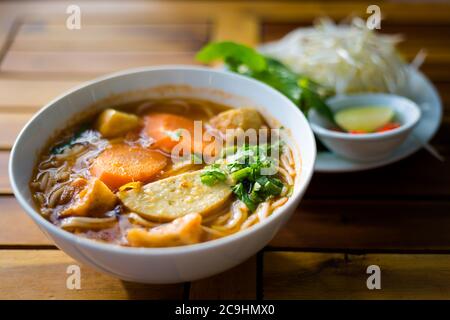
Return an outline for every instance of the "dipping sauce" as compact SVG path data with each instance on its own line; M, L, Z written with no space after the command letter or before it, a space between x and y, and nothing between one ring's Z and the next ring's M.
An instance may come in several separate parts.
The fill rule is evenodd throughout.
M363 134L385 132L400 127L400 123L396 119L394 110L385 106L357 106L355 107L350 107L342 109L336 112L334 117L336 123L342 131L353 134Z

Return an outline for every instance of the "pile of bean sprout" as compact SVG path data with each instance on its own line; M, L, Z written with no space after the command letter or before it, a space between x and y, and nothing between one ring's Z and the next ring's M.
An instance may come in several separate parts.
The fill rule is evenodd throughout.
M356 18L349 24L336 24L328 20L321 20L312 28L301 28L290 33L278 42L261 47L262 53L280 60L296 72L304 75L333 90L338 94L362 92L384 92L399 93L407 86L408 72L408 64L401 58L396 49L396 45L401 41L401 37L394 35L382 35L367 28L363 20Z

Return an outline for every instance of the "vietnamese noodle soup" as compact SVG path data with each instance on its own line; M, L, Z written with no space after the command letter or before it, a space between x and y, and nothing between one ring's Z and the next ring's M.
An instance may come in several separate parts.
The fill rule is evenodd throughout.
M39 158L30 186L37 207L42 216L58 227L83 237L125 246L142 247L166 247L187 245L221 238L251 227L269 217L275 209L284 205L292 193L296 176L295 152L288 142L286 129L270 127L267 120L254 108L232 108L204 100L172 98L143 100L106 109L93 116L86 117L60 134L50 143Z

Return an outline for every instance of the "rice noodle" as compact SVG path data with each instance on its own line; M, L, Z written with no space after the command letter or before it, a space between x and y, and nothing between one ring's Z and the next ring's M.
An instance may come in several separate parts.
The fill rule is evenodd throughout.
M283 178L288 184L288 185L292 185L294 184L293 179L290 175L285 169L281 167L277 167L277 169L280 174Z
M257 215L260 222L267 218L269 216L270 212L270 206L269 202L266 201L258 205L258 206L254 214L255 215Z
M227 220L225 224L221 225L213 225L212 228L215 229L222 231L230 230L235 228L239 226L247 219L248 210L244 203L238 200L238 201L233 202L231 206L231 215L229 219Z
M64 229L77 229L75 228L84 229L102 229L111 227L117 220L116 217L99 218L85 217L70 217L62 219L60 223L60 227Z
M286 196L289 190L289 188L284 185L281 192L279 196L282 197Z
M202 223L204 224L208 224L211 222L216 225L221 225L225 223L230 217L231 216L231 212L229 211L225 213L223 212L219 212L215 214L203 218Z
M288 160L288 162L291 167L295 167L295 162L293 158L291 150L288 146L284 146L283 149L283 153L286 157Z
M271 209L274 210L279 207L280 207L285 204L288 200L288 197L284 197L282 198L281 198L277 200L271 204Z
M53 208L60 203L60 199L63 194L65 190L65 186L61 186L63 187L59 187L54 191L53 191L49 197L48 203L48 207Z
M202 225L201 227L203 230L204 231L217 237L223 237L229 234L229 233L221 231Z
M257 215L253 214L245 220L242 224L240 229L243 230L248 228L253 225L257 223L259 219Z
M42 191L45 191L47 187L49 180L50 175L49 172L44 172L41 177L40 177L38 181L40 181L39 189Z
M160 225L162 224L158 223L152 222L148 220L133 212L132 212L128 215L128 219L133 223L138 224L145 227L155 227Z
M192 158L188 160L175 162L170 169L164 172L160 177L161 178L169 177L190 171L199 165L193 163Z
M287 158L285 154L282 154L280 158L281 162L281 164L282 168L286 170L291 177L294 177L296 174L295 170L292 167L289 163Z

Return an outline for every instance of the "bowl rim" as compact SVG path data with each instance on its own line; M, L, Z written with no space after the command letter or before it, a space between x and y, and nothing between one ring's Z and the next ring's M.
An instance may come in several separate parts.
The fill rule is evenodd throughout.
M307 118L294 103L278 91L264 83L248 77L230 72L201 66L171 64L155 66L131 68L107 74L82 83L64 92L43 106L24 126L17 137L11 150L8 166L8 173L11 186L15 197L21 206L38 226L70 243L94 250L131 255L142 255L153 256L179 254L186 254L211 249L215 247L223 246L249 236L272 223L283 215L300 200L307 188L314 172L314 166L317 154L316 142ZM303 182L296 189L293 194L284 205L279 208L265 220L249 228L221 238L195 244L172 247L151 248L145 247L127 247L116 244L108 243L82 237L62 229L42 217L35 207L29 204L16 182L14 174L15 170L14 160L17 156L17 145L25 138L26 132L31 123L59 100L77 91L103 81L130 74L157 71L172 71L195 71L220 74L230 77L234 77L249 82L253 86L262 90L268 90L272 94L276 95L288 105L306 125L306 132L312 145L311 155L312 159L310 168L304 168L304 162L300 153L301 171Z
M413 101L403 96L386 93L362 93L358 94L337 95L330 98L326 101L330 104L337 102L341 103L344 101L350 101L355 99L364 98L370 99L371 98L384 98L391 101L398 100L403 100L410 110L414 110L413 119L405 123L394 129L382 132L367 133L357 134L353 134L331 130L321 126L311 121L309 121L311 127L314 133L328 138L332 138L352 141L353 140L359 141L364 140L370 141L371 140L381 140L393 137L399 135L412 129L420 120L422 113L419 106Z

